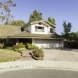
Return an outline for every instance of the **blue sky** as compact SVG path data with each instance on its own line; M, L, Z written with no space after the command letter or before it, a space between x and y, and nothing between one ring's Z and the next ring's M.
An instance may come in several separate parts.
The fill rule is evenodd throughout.
M56 32L60 34L63 30L62 23L63 25L63 21L67 20L65 21L73 23L72 24L72 31L76 32L77 30L78 32L78 26L77 28L78 24L78 0L13 0L13 2L17 4L17 6L11 9L11 14L15 15L14 16L14 19L17 20L23 20L27 22L29 19L30 14L34 11L32 10L37 10L41 12L42 12L44 20L45 19L46 19L50 16L55 18L56 20L56 25L57 23L56 28ZM1 1L7 1L5 0L0 0Z

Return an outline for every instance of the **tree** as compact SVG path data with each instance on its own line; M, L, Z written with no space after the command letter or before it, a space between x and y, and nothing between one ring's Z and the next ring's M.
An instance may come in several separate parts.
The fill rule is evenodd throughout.
M64 31L63 34L66 35L70 33L71 31L72 26L70 22L69 21L67 25L65 20L63 23L63 27Z
M51 24L56 25L56 22L54 18L50 17L48 17L48 20Z
M38 20L42 20L42 13L36 10L35 9L31 15L30 14L29 22L38 21Z
M26 22L22 20L14 20L8 23L4 23L7 25L13 25L18 26L22 26L26 25Z
M8 0L5 2L0 2L0 21L1 19L2 23L6 23L10 21L11 19L12 21L13 15L11 15L10 11L11 12L10 8L16 6L16 4L14 4L12 0Z
M76 37L78 38L78 30L76 33Z

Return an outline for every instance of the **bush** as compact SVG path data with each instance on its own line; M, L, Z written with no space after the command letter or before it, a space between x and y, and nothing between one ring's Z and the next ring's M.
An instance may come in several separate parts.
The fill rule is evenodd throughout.
M3 49L4 45L5 44L1 44L0 42L0 49Z
M17 48L19 49L15 49L15 51L23 51L27 49L25 48Z
M26 46L26 48L30 50L38 48L37 49L39 48L34 44L31 44L27 43Z
M22 43L17 44L19 45L13 45L13 49L19 51L25 50L26 49L24 44Z
M17 47L18 48L25 48L25 46L22 42L18 44Z
M74 49L78 49L78 42L68 42L68 47Z
M30 50L32 49L32 44L27 43L26 48Z
M13 50L13 47L6 47L6 49L11 50Z
M33 44L32 47L33 51L35 49L39 49L39 47L37 47L37 46Z
M35 57L43 57L44 55L44 53L42 49L37 48L33 50L32 53L33 53Z

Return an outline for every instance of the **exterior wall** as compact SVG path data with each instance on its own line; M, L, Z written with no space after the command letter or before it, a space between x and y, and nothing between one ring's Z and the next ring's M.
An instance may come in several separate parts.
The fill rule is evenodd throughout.
M35 24L31 26L31 30L32 28L31 33L40 34L48 34L47 30L48 32L48 27L43 25L41 25ZM44 27L44 32L35 32L35 26L39 26Z
M50 28L51 28L55 29L52 27L48 27L47 30L48 34L53 34L51 33L50 32Z
M40 48L63 48L64 47L63 42L62 40L49 40L45 39L47 40L38 39L34 40L36 39L32 39L32 44L34 44Z
M24 31L29 31L30 33L39 34L50 34L50 28L51 28L53 27L48 27L42 24L43 25L35 24L24 28ZM39 26L44 27L44 32L36 32L35 30L35 26ZM51 34L52 34L52 33L51 32Z
M24 31L29 31L31 34L31 26L28 26L24 28Z

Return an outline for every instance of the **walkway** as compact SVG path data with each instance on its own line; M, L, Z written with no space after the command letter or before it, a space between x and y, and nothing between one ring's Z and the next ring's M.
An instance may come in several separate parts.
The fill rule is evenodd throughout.
M25 60L23 61L28 60L34 60L29 53L33 51L31 50L24 50L26 51L22 51L22 57L16 61L22 61Z

